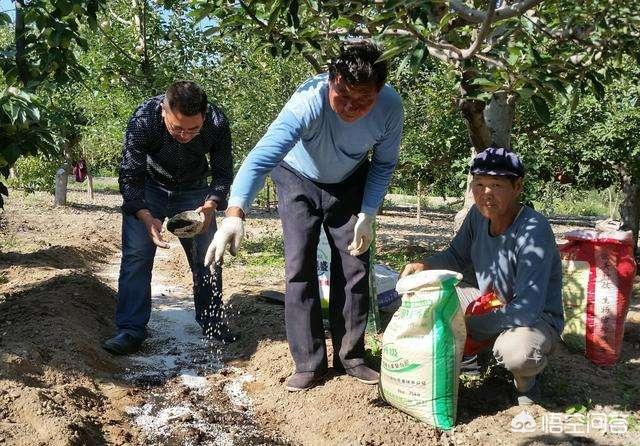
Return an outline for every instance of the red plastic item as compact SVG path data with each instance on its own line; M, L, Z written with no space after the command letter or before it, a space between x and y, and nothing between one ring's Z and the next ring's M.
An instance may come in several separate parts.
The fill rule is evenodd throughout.
M563 294L567 324L563 336L566 340L567 334L584 337L585 356L598 366L606 366L614 364L619 358L623 338L624 324L628 310L631 292L636 269L631 231L617 231L599 232L592 230L578 230L567 233L565 237L569 242L560 248L561 257L565 267ZM576 265L582 262L584 274L571 277L566 270L570 260ZM575 284L573 290L583 290L578 300L567 291L572 280ZM577 324L569 324L572 315Z
M86 163L84 159L80 159L80 160L73 164L73 173L77 182L82 182L86 179L88 171L87 168Z
M485 314L497 308L501 307L503 303L493 290L479 297L468 306L465 312L466 316L473 315L478 315ZM468 356L476 354L492 344L493 340L489 339L490 340L477 341L468 336L467 336L464 349L464 355Z

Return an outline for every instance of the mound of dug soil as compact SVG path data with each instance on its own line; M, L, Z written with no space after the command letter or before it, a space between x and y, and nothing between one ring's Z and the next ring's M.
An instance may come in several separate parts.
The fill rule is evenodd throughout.
M9 445L84 445L117 442L116 436L123 434L122 429L103 429L104 425L121 421L111 419L110 408L105 405L106 398L100 380L119 370L112 358L100 348L100 341L113 332L113 321L104 315L113 315L115 301L114 292L92 276L71 274L58 276L38 284L32 288L0 297L1 360L0 365L0 437Z

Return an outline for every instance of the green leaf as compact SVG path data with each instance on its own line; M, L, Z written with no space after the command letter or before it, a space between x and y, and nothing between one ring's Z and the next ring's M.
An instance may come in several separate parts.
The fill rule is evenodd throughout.
M594 73L587 73L587 77L591 82L592 87L594 94L598 100L603 100L605 96L605 88L603 85L597 78Z
M346 17L341 16L334 20L331 25L332 28L343 28L350 29L352 28L356 25L353 21Z
M470 84L473 85L477 85L485 87L489 87L494 89L498 87L497 83L489 79L480 77L481 78L476 78L471 81Z
M438 25L440 29L442 29L449 25L457 16L457 13L451 12L447 12L441 19Z
M532 95L530 99L535 112L541 121L545 123L550 123L551 119L549 107L546 100L542 96L535 94L537 95Z
M300 28L299 9L299 4L298 0L292 0L289 6L289 10L287 16L288 21L290 26L291 24L295 28Z
M4 12L0 12L0 25L7 25L11 23L12 23L11 18L8 14Z
M425 54L426 50L424 46L420 45L415 48L411 53L410 58L410 66L414 71L418 69L421 65L423 61Z
M531 88L526 86L518 90L519 97L522 99L528 99L532 97L535 91Z
M390 47L380 56L380 60L389 60L397 56L402 53L413 45L413 41L407 41L405 42L396 43L396 45Z

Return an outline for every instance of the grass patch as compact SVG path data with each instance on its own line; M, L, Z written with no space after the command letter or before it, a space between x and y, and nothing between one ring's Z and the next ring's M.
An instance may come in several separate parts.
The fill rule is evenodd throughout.
M119 186L116 178L112 177L93 177L93 184L94 192L119 192ZM88 179L80 183L75 181L74 177L70 176L68 182L68 190L77 191L86 191L88 187L87 184Z
M382 348L382 343L381 334L377 334L367 333L365 337L365 362L369 365L380 369L381 364Z
M5 237L0 237L0 252L7 252L17 248L19 244L19 242L15 234L9 234Z
M535 209L546 215L560 215L577 217L584 216L607 217L619 219L618 207L622 200L621 192L614 187L610 187L604 190L578 190L568 185L562 185L555 183L550 183L533 202ZM444 212L458 212L462 207L462 199L453 197L421 196L421 209ZM417 206L418 197L414 195L388 194L385 198L383 207L402 206Z
M253 239L246 239L241 249L236 257L225 256L230 265L237 265L259 267L284 267L284 248L282 235L269 236Z
M421 261L425 256L434 253L434 250L423 246L409 246L400 248L382 249L378 246L376 251L375 260L376 263L383 263L396 271L401 272L405 265L409 263Z
M627 422L628 430L631 432L640 432L640 419L634 415L630 413L627 417Z
M546 215L589 216L619 218L618 208L622 198L620 193L616 189L612 187L602 191L585 191L572 189L566 186L554 184L552 190L545 191L540 199L534 201L533 203L536 209Z

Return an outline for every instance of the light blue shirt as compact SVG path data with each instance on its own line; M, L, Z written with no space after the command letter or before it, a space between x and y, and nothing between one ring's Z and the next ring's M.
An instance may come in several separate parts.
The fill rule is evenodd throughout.
M375 215L384 198L393 171L397 163L403 123L403 110L401 98L393 88L386 84L382 88L372 109L368 114L352 123L345 122L334 112L329 103L329 83L328 74L322 74L306 80L296 91L285 105L276 119L242 164L231 187L229 206L237 206L245 210L249 206L264 183L266 175L283 160L303 176L315 182L336 184L344 180L367 158L368 152L372 149L371 163L365 187L361 212Z
M470 317L468 323L473 338L480 340L489 338L513 327L531 327L540 319L544 320L561 334L564 326L562 296L562 269L559 253L551 227L543 215L524 205L513 222L505 232L496 236L489 235L489 222L474 205L469 211L463 224L447 249L424 260L430 268L454 270L465 274L472 265L479 290L484 294L493 290L507 302L505 306L486 314Z

